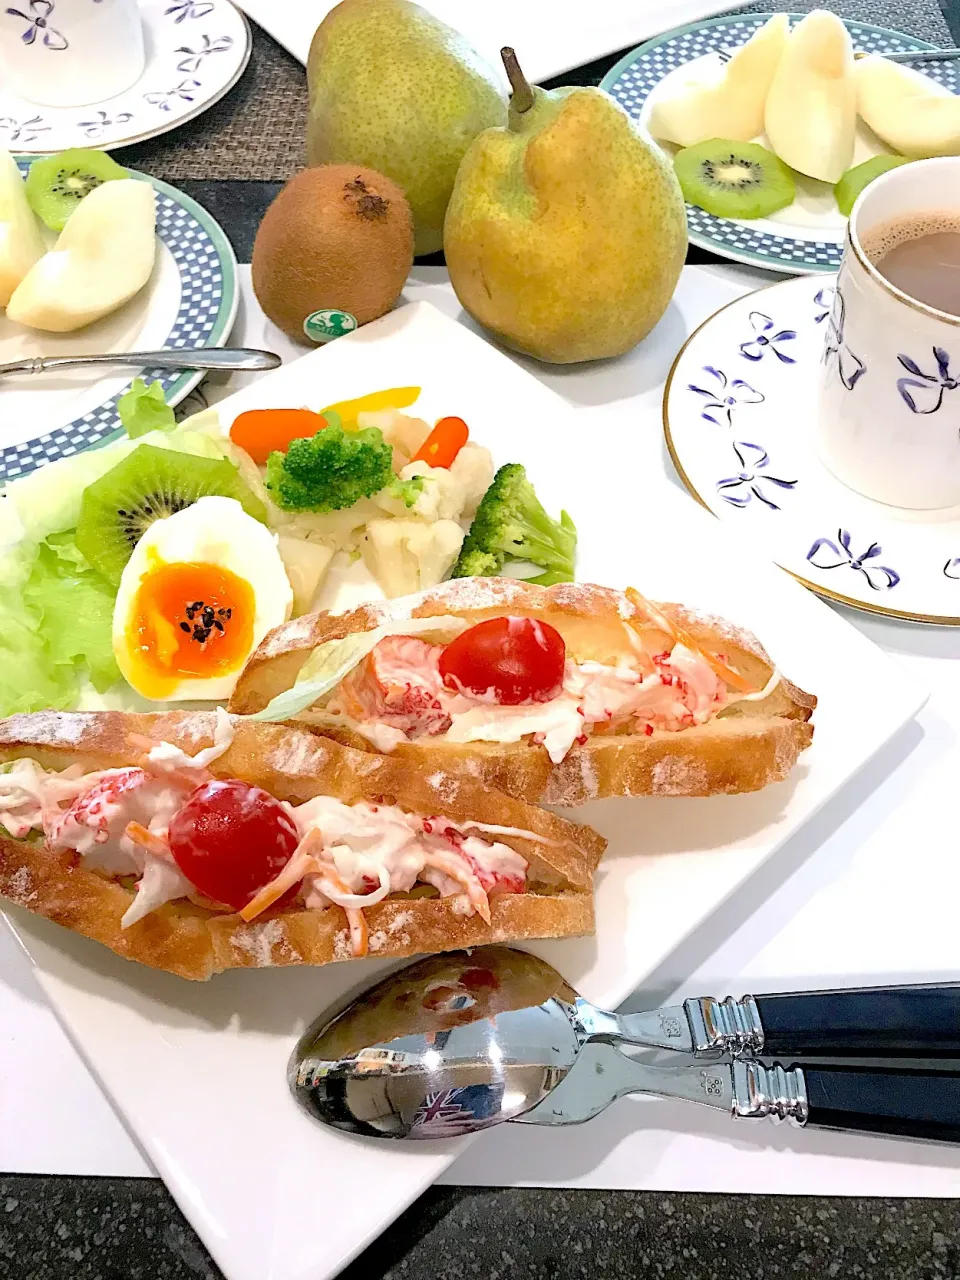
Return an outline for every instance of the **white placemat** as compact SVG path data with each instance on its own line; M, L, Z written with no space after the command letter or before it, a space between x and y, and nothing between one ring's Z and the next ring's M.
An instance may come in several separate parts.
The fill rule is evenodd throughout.
M960 887L960 860L944 855L941 834L955 828L954 788L960 760L960 650L960 635L846 613L876 642L905 659L937 691L920 718L844 793L793 840L644 986L642 1002L673 1000L675 994L726 994L864 982L933 981L957 977L955 905ZM947 1148L731 1123L722 1116L676 1104L626 1099L574 1135L507 1127L483 1136L442 1178L447 1184L514 1184L670 1190L944 1196L960 1194L960 1152ZM0 929L0 1171L119 1175L151 1172L55 1022L12 936ZM573 403L603 414L629 414L645 437L650 471L642 483L678 483L662 448L659 407L663 380L684 337L718 306L766 279L741 268L686 268L674 301L656 333L627 359L587 370L529 368ZM241 268L243 300L235 341L270 346L288 357L296 352L263 316L249 292L249 268ZM442 268L418 268L404 296L428 300L453 316L463 318ZM23 1102L36 1097L36 1080L57 1081L36 1113Z

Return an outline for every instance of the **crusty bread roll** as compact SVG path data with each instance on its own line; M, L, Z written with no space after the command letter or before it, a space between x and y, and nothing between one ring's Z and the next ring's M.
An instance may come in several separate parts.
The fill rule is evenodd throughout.
M404 759L359 752L297 728L237 721L232 745L208 767L215 777L240 779L263 788L279 799L297 805L321 794L346 802L391 802L424 816L442 815L460 824L491 823L532 833L532 839L509 834L495 837L528 860L527 892L490 897L491 923L455 912L451 898L394 895L365 911L371 954L384 957L588 933L593 929L592 875L607 842L594 831L437 769L426 775ZM120 925L134 892L79 865L73 854L51 851L41 840L15 839L0 833L0 897L106 945L121 956L198 981L232 968L317 964L352 958L350 937L341 908L272 910L250 923L182 901L167 904L125 930ZM138 716L119 712L45 712L0 720L0 762L30 757L49 770L80 764L84 771L122 767L144 754L130 744L130 734L171 743L192 755L214 742L215 714L190 712Z
M810 719L817 700L782 677L765 698L739 702L704 723L677 731L655 730L650 736L625 732L591 735L583 745L574 745L560 763L552 763L545 748L529 741L507 744L476 742L458 745L439 736L418 738L397 746L390 754L413 768L441 769L535 804L578 805L594 799L616 796L703 796L754 791L787 777L814 734ZM588 584L565 584L544 588L507 579L455 579L415 596L363 605L344 614L321 613L297 618L271 631L250 659L231 698L230 711L242 714L258 712L294 681L315 646L400 619L453 615L473 623L504 615L536 617L557 629L577 659L611 663L633 656L627 626L651 626L643 612L621 592ZM656 605L709 653L720 654L759 691L766 687L775 670L758 639L721 618L697 615L679 604ZM297 722L361 750L375 751L369 739L311 709L299 714Z

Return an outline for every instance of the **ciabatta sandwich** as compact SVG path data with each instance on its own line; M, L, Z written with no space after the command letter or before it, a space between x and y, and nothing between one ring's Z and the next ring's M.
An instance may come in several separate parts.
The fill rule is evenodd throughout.
M533 803L573 805L608 796L699 796L753 791L785 778L813 737L809 720L817 702L776 671L756 637L720 619L700 616L679 605L650 603L637 593L574 583L544 588L506 579L457 579L412 597L367 604L341 615L322 613L298 618L270 632L248 662L230 702L230 711L280 721L292 719L351 746L382 752L415 768L456 774Z
M591 932L593 927L592 875L606 843L597 833L438 769L426 774L403 759L359 752L301 729L233 720L223 712L136 715L114 712L23 714L0 723L0 896L107 946L124 957L195 980L231 968L328 963L366 954L393 956Z

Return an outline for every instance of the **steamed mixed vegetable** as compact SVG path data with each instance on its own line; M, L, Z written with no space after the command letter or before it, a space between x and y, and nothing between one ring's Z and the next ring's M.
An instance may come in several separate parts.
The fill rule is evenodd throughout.
M101 704L119 690L115 705L131 705L117 662L118 584L141 539L156 520L172 518L210 495L235 499L247 520L270 528L292 592L294 614L332 605L323 588L340 573L367 572L388 598L433 586L450 576L505 575L546 583L573 579L576 531L565 511L557 521L544 511L522 466L508 463L495 474L490 452L470 439L467 423L457 417L444 417L432 425L403 411L416 402L420 388L392 388L316 411L304 408L257 410L240 413L225 436L215 408L177 425L159 386L137 380L118 406L127 437L102 448L51 464L7 486L0 507L0 713ZM196 626L190 609L179 627L185 632Z

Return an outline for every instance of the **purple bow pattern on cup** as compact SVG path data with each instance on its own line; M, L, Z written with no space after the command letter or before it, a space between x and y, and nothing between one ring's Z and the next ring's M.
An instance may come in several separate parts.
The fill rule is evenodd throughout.
M829 316L834 304L836 289L832 286L824 286L814 295L814 303L819 312L814 316L814 322L820 324Z
M900 582L900 575L894 570L886 566L865 563L882 554L882 547L875 542L871 543L863 553L855 556L851 548L851 533L841 528L838 532L838 542L825 538L817 538L806 555L807 561L823 571L846 566L861 574L873 591L890 590Z
M736 476L718 481L716 487L718 494L727 502L739 508L747 507L755 498L772 510L780 510L780 506L763 492L762 485L769 484L788 490L796 486L797 480L784 480L768 474L756 474L765 471L770 462L767 452L759 445L744 441L736 441L732 446L742 469Z
M851 392L858 381L866 372L866 367L863 361L850 350L845 341L845 302L839 287L835 290L833 306L828 319L822 361L826 366L833 359L836 363L837 374L843 386Z
M764 395L740 378L730 380L724 372L712 366L704 366L702 370L715 380L716 385L711 388L700 387L694 384L688 384L688 389L705 398L709 402L702 406L700 418L719 426L732 426L733 413L735 408L740 405L760 404L764 401Z
M187 19L197 19L207 16L216 7L208 0L177 0L165 10L165 16L176 15L173 22L178 25Z
M956 390L960 384L960 380L950 374L949 367L950 356L941 348L933 347L932 352L936 365L936 373L924 373L913 359L903 354L898 354L898 362L913 376L898 378L897 389L904 402L914 414L923 415L935 413L940 409L946 392Z
M29 0L26 12L10 6L6 10L7 15L18 18L27 23L21 37L24 45L33 45L40 36L44 47L56 51L66 50L69 46L68 40L61 32L50 25L50 20L55 8L55 0Z
M774 333L775 323L771 317L759 311L751 311L748 316L755 335L753 339L740 344L739 350L744 357L753 362L760 361L768 351L772 351L779 361L788 364L797 363L793 357L779 349L781 344L796 338L796 332L787 328Z

